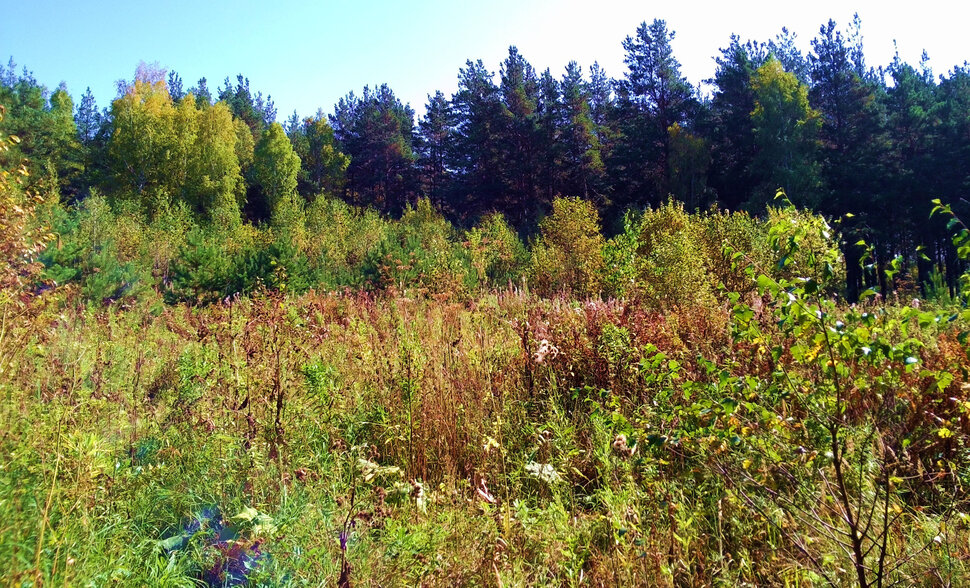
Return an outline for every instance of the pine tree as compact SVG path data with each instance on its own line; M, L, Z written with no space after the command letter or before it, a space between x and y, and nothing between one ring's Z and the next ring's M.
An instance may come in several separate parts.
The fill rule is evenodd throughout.
M417 144L418 164L420 172L422 192L430 198L432 202L440 207L447 202L446 196L451 188L451 171L448 166L449 150L453 149L454 133L454 122L451 104L441 91L437 91L433 96L429 96L425 115L418 124L418 140Z
M539 133L538 116L540 82L533 68L514 46L509 48L509 53L500 70L500 91L504 108L500 129L501 133L502 179L504 185L497 206L515 225L524 226L543 206L539 195L541 146Z
M601 129L607 125L610 118L612 108L614 107L613 84L597 61L590 68L590 79L588 85L588 89L590 108L590 117L596 127Z
M941 77L936 92L936 104L932 115L939 121L934 139L931 174L936 180L931 186L948 201L953 203L953 209L963 218L970 217L970 143L970 64L965 62L962 66L953 68L946 77ZM956 282L965 270L950 242L938 245L935 259L946 268L946 274L951 286L957 286ZM936 232L936 239L945 232Z
M197 105L200 108L209 107L212 103L212 94L208 87L206 78L203 77L198 80L197 85L189 90L189 93L193 94L195 97Z
M823 115L820 136L822 144L821 159L823 194L819 211L836 217L851 212L856 216L844 227L849 230L847 243L855 243L859 237L866 237L877 245L878 264L889 262L872 212L886 205L886 192L881 169L888 146L883 128L883 117L879 95L885 89L864 66L858 17L848 35L843 34L831 20L820 28L820 35L811 41L813 52L808 56L812 85L809 95L811 105ZM858 258L862 251L853 245L845 245L848 295L852 301L862 289L864 277L859 270Z
M88 87L79 104L75 116L75 123L77 128L79 140L86 146L91 144L98 135L104 122L100 112L97 107L96 99L91 91L90 87Z
M341 151L350 157L345 190L345 195L361 204L374 206L388 212L400 213L406 205L416 201L416 179L414 144L414 113L410 106L402 104L387 85L383 84L375 89L365 88L360 99L351 93L339 102L330 121Z
M481 60L473 62L469 60L459 74L459 87L452 100L456 123L455 136L455 147L450 154L450 168L456 171L456 188L453 194L452 208L462 211L461 216L470 219L489 211L501 210L498 202L503 188L502 130L505 110L498 88L495 84L492 73L487 70Z
M534 218L541 216L548 211L553 199L567 190L565 177L566 173L564 156L565 146L563 142L564 108L562 101L560 84L552 75L549 69L545 69L539 80L539 89L536 116L536 149L540 154L537 163L537 173L538 189L537 196L529 213Z
M751 84L751 76L765 61L764 48L749 41L742 44L738 36L732 36L730 46L721 50L721 56L716 59L717 68L712 83L717 87L710 102L710 117L706 122L706 136L710 139L711 161L709 182L721 206L733 210L739 209L750 199L756 188L764 181L761 168L753 164L757 151L751 114L755 107L755 99Z
M627 37L623 43L628 71L624 79L618 84L621 138L613 159L613 169L619 183L616 204L625 206L636 203L658 203L670 190L669 163L671 148L669 130L673 124L686 125L697 105L691 86L680 73L680 64L673 55L671 43L675 36L673 31L668 31L665 21L657 19L650 24L642 23L638 29L635 37Z
M808 61L796 44L797 35L783 27L780 33L764 47L770 55L774 56L781 64L784 70L796 76L800 83L808 84L810 80L810 71Z
M167 79L167 85L169 93L173 100L177 102L185 96L185 92L183 88L183 82L181 77L176 71L169 71Z
M235 117L243 120L250 128L255 138L261 137L262 132L276 120L276 109L270 97L263 99L262 94L258 91L255 96L251 93L249 80L239 73L234 87L228 76L219 90L218 100L226 103ZM204 77L200 82L204 82Z
M587 198L600 192L604 169L596 127L591 114L589 87L582 77L582 70L576 62L570 62L560 84L562 96L562 129L560 142L563 146L564 193L568 195L580 195Z

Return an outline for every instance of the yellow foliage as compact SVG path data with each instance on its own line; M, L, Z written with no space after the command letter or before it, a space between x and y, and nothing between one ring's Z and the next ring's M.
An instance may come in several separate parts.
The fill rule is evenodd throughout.
M577 198L556 198L553 203L553 212L540 223L541 236L534 247L528 274L532 285L538 292L547 295L569 291L580 297L599 295L601 288L601 279L603 268L603 248L606 243L600 231L600 221L598 211L590 202Z

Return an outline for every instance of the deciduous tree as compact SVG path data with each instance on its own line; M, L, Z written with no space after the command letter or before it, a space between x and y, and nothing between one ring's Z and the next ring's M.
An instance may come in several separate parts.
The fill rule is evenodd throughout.
M755 143L757 150L752 163L763 176L762 184L749 199L749 206L759 213L781 187L794 201L808 205L817 205L816 195L819 184L819 167L816 157L818 146L818 132L821 125L821 115L809 106L808 89L794 74L785 71L778 60L771 58L755 71L750 82L754 98L754 108L751 114Z
M279 123L273 123L264 131L255 147L252 172L255 183L262 191L268 210L271 215L279 208L295 198L297 187L297 179L301 163L282 127Z

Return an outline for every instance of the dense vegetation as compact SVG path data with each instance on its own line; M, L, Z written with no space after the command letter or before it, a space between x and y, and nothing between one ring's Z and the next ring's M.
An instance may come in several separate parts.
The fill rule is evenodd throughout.
M52 93L11 64L0 77L0 455L0 578L21 585L768 585L963 585L970 574L970 356L967 349L970 240L959 203L970 185L970 69L957 67L940 79L896 60L885 71L865 68L856 21L847 35L826 24L804 58L786 34L765 44L733 39L719 60L712 96L702 97L679 74L665 23L655 20L624 41L629 72L618 81L571 63L562 79L536 72L513 47L497 83L480 61L466 64L456 96L433 95L421 120L384 85L345 97L333 113L277 124L275 107L241 76L211 93L204 78L186 92L178 75L143 64L104 112L87 92L77 108L63 86Z
M670 46L675 34L661 20L643 24L623 42L629 71L613 80L595 63L587 72L572 62L559 77L547 70L539 74L514 46L500 66L498 80L482 61L470 61L459 72L459 90L451 97L434 92L421 119L385 85L346 95L329 115L290 116L280 128L272 99L252 90L242 74L213 91L204 77L188 89L178 74L142 63L132 82L122 83L111 106L100 111L89 88L76 105L63 85L51 93L25 69L19 75L12 60L0 73L0 102L8 108L3 130L22 139L4 158L8 168L25 157L31 161L32 185L40 193L57 192L64 203L79 205L93 193L104 194L112 210L150 222L184 209L194 221L216 220L219 227L298 222L298 208L312 207L320 194L397 216L424 197L454 225L468 229L497 211L520 236L532 236L557 196L580 197L595 204L609 236L622 231L625 211L659 206L671 196L691 209L745 210L759 216L781 186L795 204L835 219L846 215L841 246L848 262L844 294L852 302L869 286L887 296L899 284L887 283L884 270L899 255L914 269L896 276L916 281L924 294L935 279L955 291L964 266L947 238L942 221L930 218L931 198L946 198L963 217L970 183L968 140L970 70L965 63L936 78L924 62L914 67L898 59L878 69L865 64L858 18L843 32L832 21L823 26L804 56L787 31L767 43L732 38L717 60L717 69L705 95L683 78ZM872 245L872 269L860 267L860 238Z

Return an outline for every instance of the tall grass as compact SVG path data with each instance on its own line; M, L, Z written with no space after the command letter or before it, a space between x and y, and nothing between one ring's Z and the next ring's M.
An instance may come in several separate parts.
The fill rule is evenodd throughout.
M687 213L674 204L628 219L626 232L608 241L599 236L594 215L577 202L563 201L529 254L497 216L463 234L422 203L396 222L318 198L299 233L272 227L231 227L239 240L219 240L219 227L189 226L176 210L163 220L132 217L92 198L82 209L53 219L66 229L45 255L47 279L4 288L0 358L0 576L14 585L454 585L804 585L852 583L857 576L859 555L848 552L836 498L851 495L850 513L875 504L887 506L873 548L887 554L886 582L956 586L967 576L968 362L961 315L871 299L854 307L839 303L826 288L842 269L822 220L785 209L763 222L739 215ZM839 425L834 460L822 417L835 414ZM852 468L845 490L832 490L834 464Z
M249 556L255 563L246 573L255 584L333 584L341 571L341 530L354 583L392 584L756 584L819 580L809 563L798 558L790 536L775 529L712 466L725 450L713 424L731 420L723 402L725 373L771 379L751 343L732 346L724 327L707 325L704 313L662 313L631 302L540 298L506 289L462 303L358 293L243 297L200 308L168 306L148 297L128 307L92 307L55 300L34 319L29 343L10 365L3 381L0 557L7 581L54 584L192 584ZM964 570L965 529L951 515L945 540L913 562L935 568L942 578L959 578ZM917 541L938 528L930 480L914 483L899 541ZM967 358L943 337L938 343L926 335L923 361L956 374L944 393L965 398L960 370ZM231 531L231 542L219 541L220 524L209 515L215 508ZM838 561L838 549L820 536L822 556ZM966 452L958 447L949 459L961 464Z

